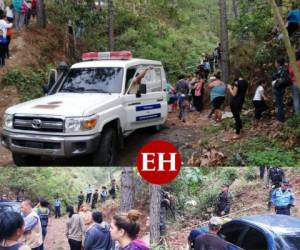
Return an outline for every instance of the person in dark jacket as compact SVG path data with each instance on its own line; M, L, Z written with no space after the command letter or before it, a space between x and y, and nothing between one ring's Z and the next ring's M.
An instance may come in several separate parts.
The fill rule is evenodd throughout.
M285 120L284 99L285 91L286 87L284 86L278 85L277 82L288 77L289 73L287 68L285 64L285 59L283 58L278 58L276 62L276 70L272 76L273 79L272 84L272 88L273 96L275 97L276 117L276 118L279 123L283 123Z
M106 250L111 249L112 245L112 241L109 230L106 228L100 225L101 224L103 220L102 213L97 211L98 212L93 212L92 216L93 218L93 222L89 228L87 230L85 236L84 245L84 249L87 250Z
M184 75L181 75L179 78L177 83L176 84L176 91L178 96L179 110L180 108L179 115L179 119L183 121L184 123L186 120L186 110L188 106L188 99L187 101L189 90L189 85Z
M218 216L223 216L227 214L229 214L230 210L231 202L231 196L229 192L229 184L228 186L227 184L222 187L222 191L219 195L217 201L216 207L216 211Z
M84 196L82 191L80 191L80 194L78 196L78 206L77 211L79 211L81 205L83 204L84 200Z
M234 140L242 138L240 133L243 126L240 114L241 113L245 98L248 87L248 81L244 80L239 69L235 69L235 80L233 84L231 85L227 85L227 87L228 91L231 96L230 102L230 106L235 122L235 135L231 138Z
M96 189L94 195L93 193L92 202L92 209L95 209L97 206L98 198L99 196L98 189Z

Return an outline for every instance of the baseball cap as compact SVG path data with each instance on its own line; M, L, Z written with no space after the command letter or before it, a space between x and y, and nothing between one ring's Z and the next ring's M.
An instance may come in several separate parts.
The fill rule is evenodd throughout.
M209 224L217 226L221 226L223 224L223 220L222 222L221 218L215 216L210 219Z
M287 184L288 186L289 182L288 180L284 180L283 179L282 184Z

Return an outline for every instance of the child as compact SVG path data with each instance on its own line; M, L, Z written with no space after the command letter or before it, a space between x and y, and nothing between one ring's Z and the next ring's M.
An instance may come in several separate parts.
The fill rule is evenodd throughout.
M3 30L0 30L0 67L6 66L5 65L5 59L6 53L7 39L4 35L4 34Z
M253 125L257 125L259 121L262 116L262 113L268 109L268 107L266 103L265 102L267 99L264 93L264 88L266 84L265 81L261 80L259 81L258 82L258 86L256 89L255 94L253 100L253 104L255 108L255 124Z

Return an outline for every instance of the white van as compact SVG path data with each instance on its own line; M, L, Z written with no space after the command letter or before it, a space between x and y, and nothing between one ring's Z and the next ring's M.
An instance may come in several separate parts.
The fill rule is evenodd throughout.
M14 161L17 166L32 165L39 165L41 156L47 156L67 158L80 155L91 155L91 164L98 166L107 166L115 164L118 148L122 148L124 136L128 135L136 129L153 126L158 127L164 123L167 117L166 80L165 72L161 62L157 61L141 59L133 59L130 51L113 52L93 52L82 54L83 62L76 63L59 75L56 70L52 70L53 81L47 85L47 96L18 104L7 109L4 116L3 131L1 135L1 144L12 151Z

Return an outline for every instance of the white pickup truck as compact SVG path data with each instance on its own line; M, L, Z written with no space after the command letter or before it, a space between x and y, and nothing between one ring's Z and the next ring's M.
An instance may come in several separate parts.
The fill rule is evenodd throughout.
M1 144L12 152L15 164L19 166L39 166L41 156L50 156L54 158L70 158L75 156L88 155L92 166L110 166L116 163L118 149L123 147L123 138L138 128L149 127L159 127L164 123L167 117L166 80L165 72L161 62L157 61L141 59L133 59L130 51L113 52L90 52L82 55L83 62L77 63L66 69L59 76L54 69L54 80L48 84L47 95L43 97L9 107L4 114L3 129L1 136Z

